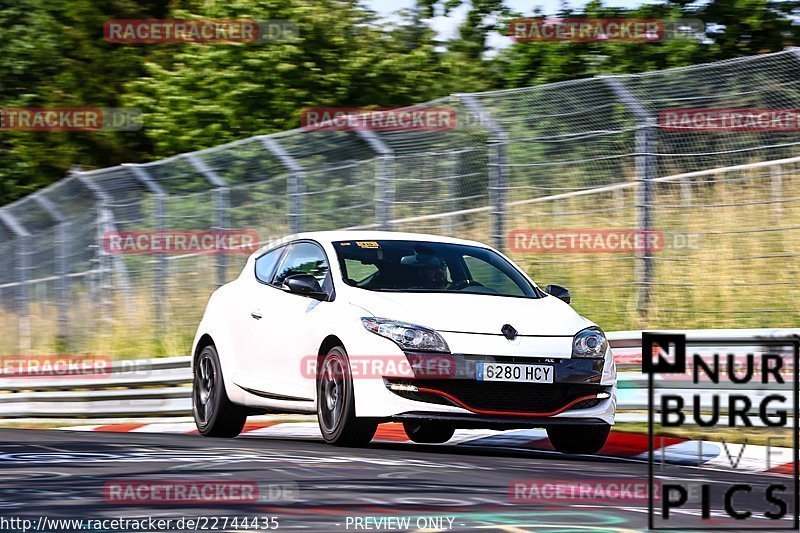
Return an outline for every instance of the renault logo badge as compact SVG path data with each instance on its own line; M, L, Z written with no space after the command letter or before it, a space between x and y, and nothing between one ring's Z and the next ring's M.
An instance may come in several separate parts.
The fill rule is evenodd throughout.
M517 337L518 333L516 329L509 324L505 324L501 329L501 333L509 340L513 340Z

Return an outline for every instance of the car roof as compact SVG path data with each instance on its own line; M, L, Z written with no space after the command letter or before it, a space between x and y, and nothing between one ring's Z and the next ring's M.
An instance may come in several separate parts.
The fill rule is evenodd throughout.
M481 242L429 234L404 232L369 230L334 230L330 231L303 232L294 234L272 241L257 251L254 255L260 254L269 249L279 245L298 240L307 239L322 242L333 242L353 240L365 241L388 240L426 241L468 245L488 248L489 246Z

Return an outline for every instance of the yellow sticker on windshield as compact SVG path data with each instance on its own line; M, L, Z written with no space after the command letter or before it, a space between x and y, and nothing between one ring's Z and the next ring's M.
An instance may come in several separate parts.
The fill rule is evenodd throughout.
M356 245L362 248L376 249L380 248L379 244L377 242L373 241L356 241Z

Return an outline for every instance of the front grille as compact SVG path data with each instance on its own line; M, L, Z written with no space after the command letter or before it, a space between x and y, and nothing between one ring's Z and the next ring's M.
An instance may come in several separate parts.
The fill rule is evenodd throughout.
M470 380L426 380L413 380L415 386L444 392L453 396L473 409L530 412L550 412L560 409L570 402L580 397L604 392L607 387L595 384L542 384L503 382L493 382ZM392 391L404 398L438 404L451 403L442 396L426 392ZM582 403L581 409L597 405L590 400ZM407 380L396 380L396 382L411 383Z

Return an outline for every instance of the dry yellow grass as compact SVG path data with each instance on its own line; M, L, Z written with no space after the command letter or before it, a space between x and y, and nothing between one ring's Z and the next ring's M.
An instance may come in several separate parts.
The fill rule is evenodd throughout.
M529 254L510 251L510 255L542 286L553 283L570 287L575 308L607 330L666 328L790 327L800 324L800 262L796 261L800 240L800 174L784 174L779 203L774 203L773 182L764 171L738 174L740 181L727 175L694 182L688 189L678 184L657 184L653 220L654 230L701 235L701 246L697 249L666 249L656 253L650 312L645 317L638 314L634 256L618 254ZM215 261L204 258L171 267L164 299L164 324L157 324L151 278L135 282L129 298L118 288L98 299L78 292L70 301L69 343L57 339L57 314L52 301L39 302L31 306L30 348L33 353L86 353L132 358L186 354L216 278ZM634 229L636 225L635 197L632 189L515 206L510 211L506 229ZM402 225L398 230L444 233L490 243L490 220L487 213ZM7 354L19 351L19 317L0 311L0 353ZM229 256L228 279L238 275L245 256ZM275 234L275 227L260 234Z

